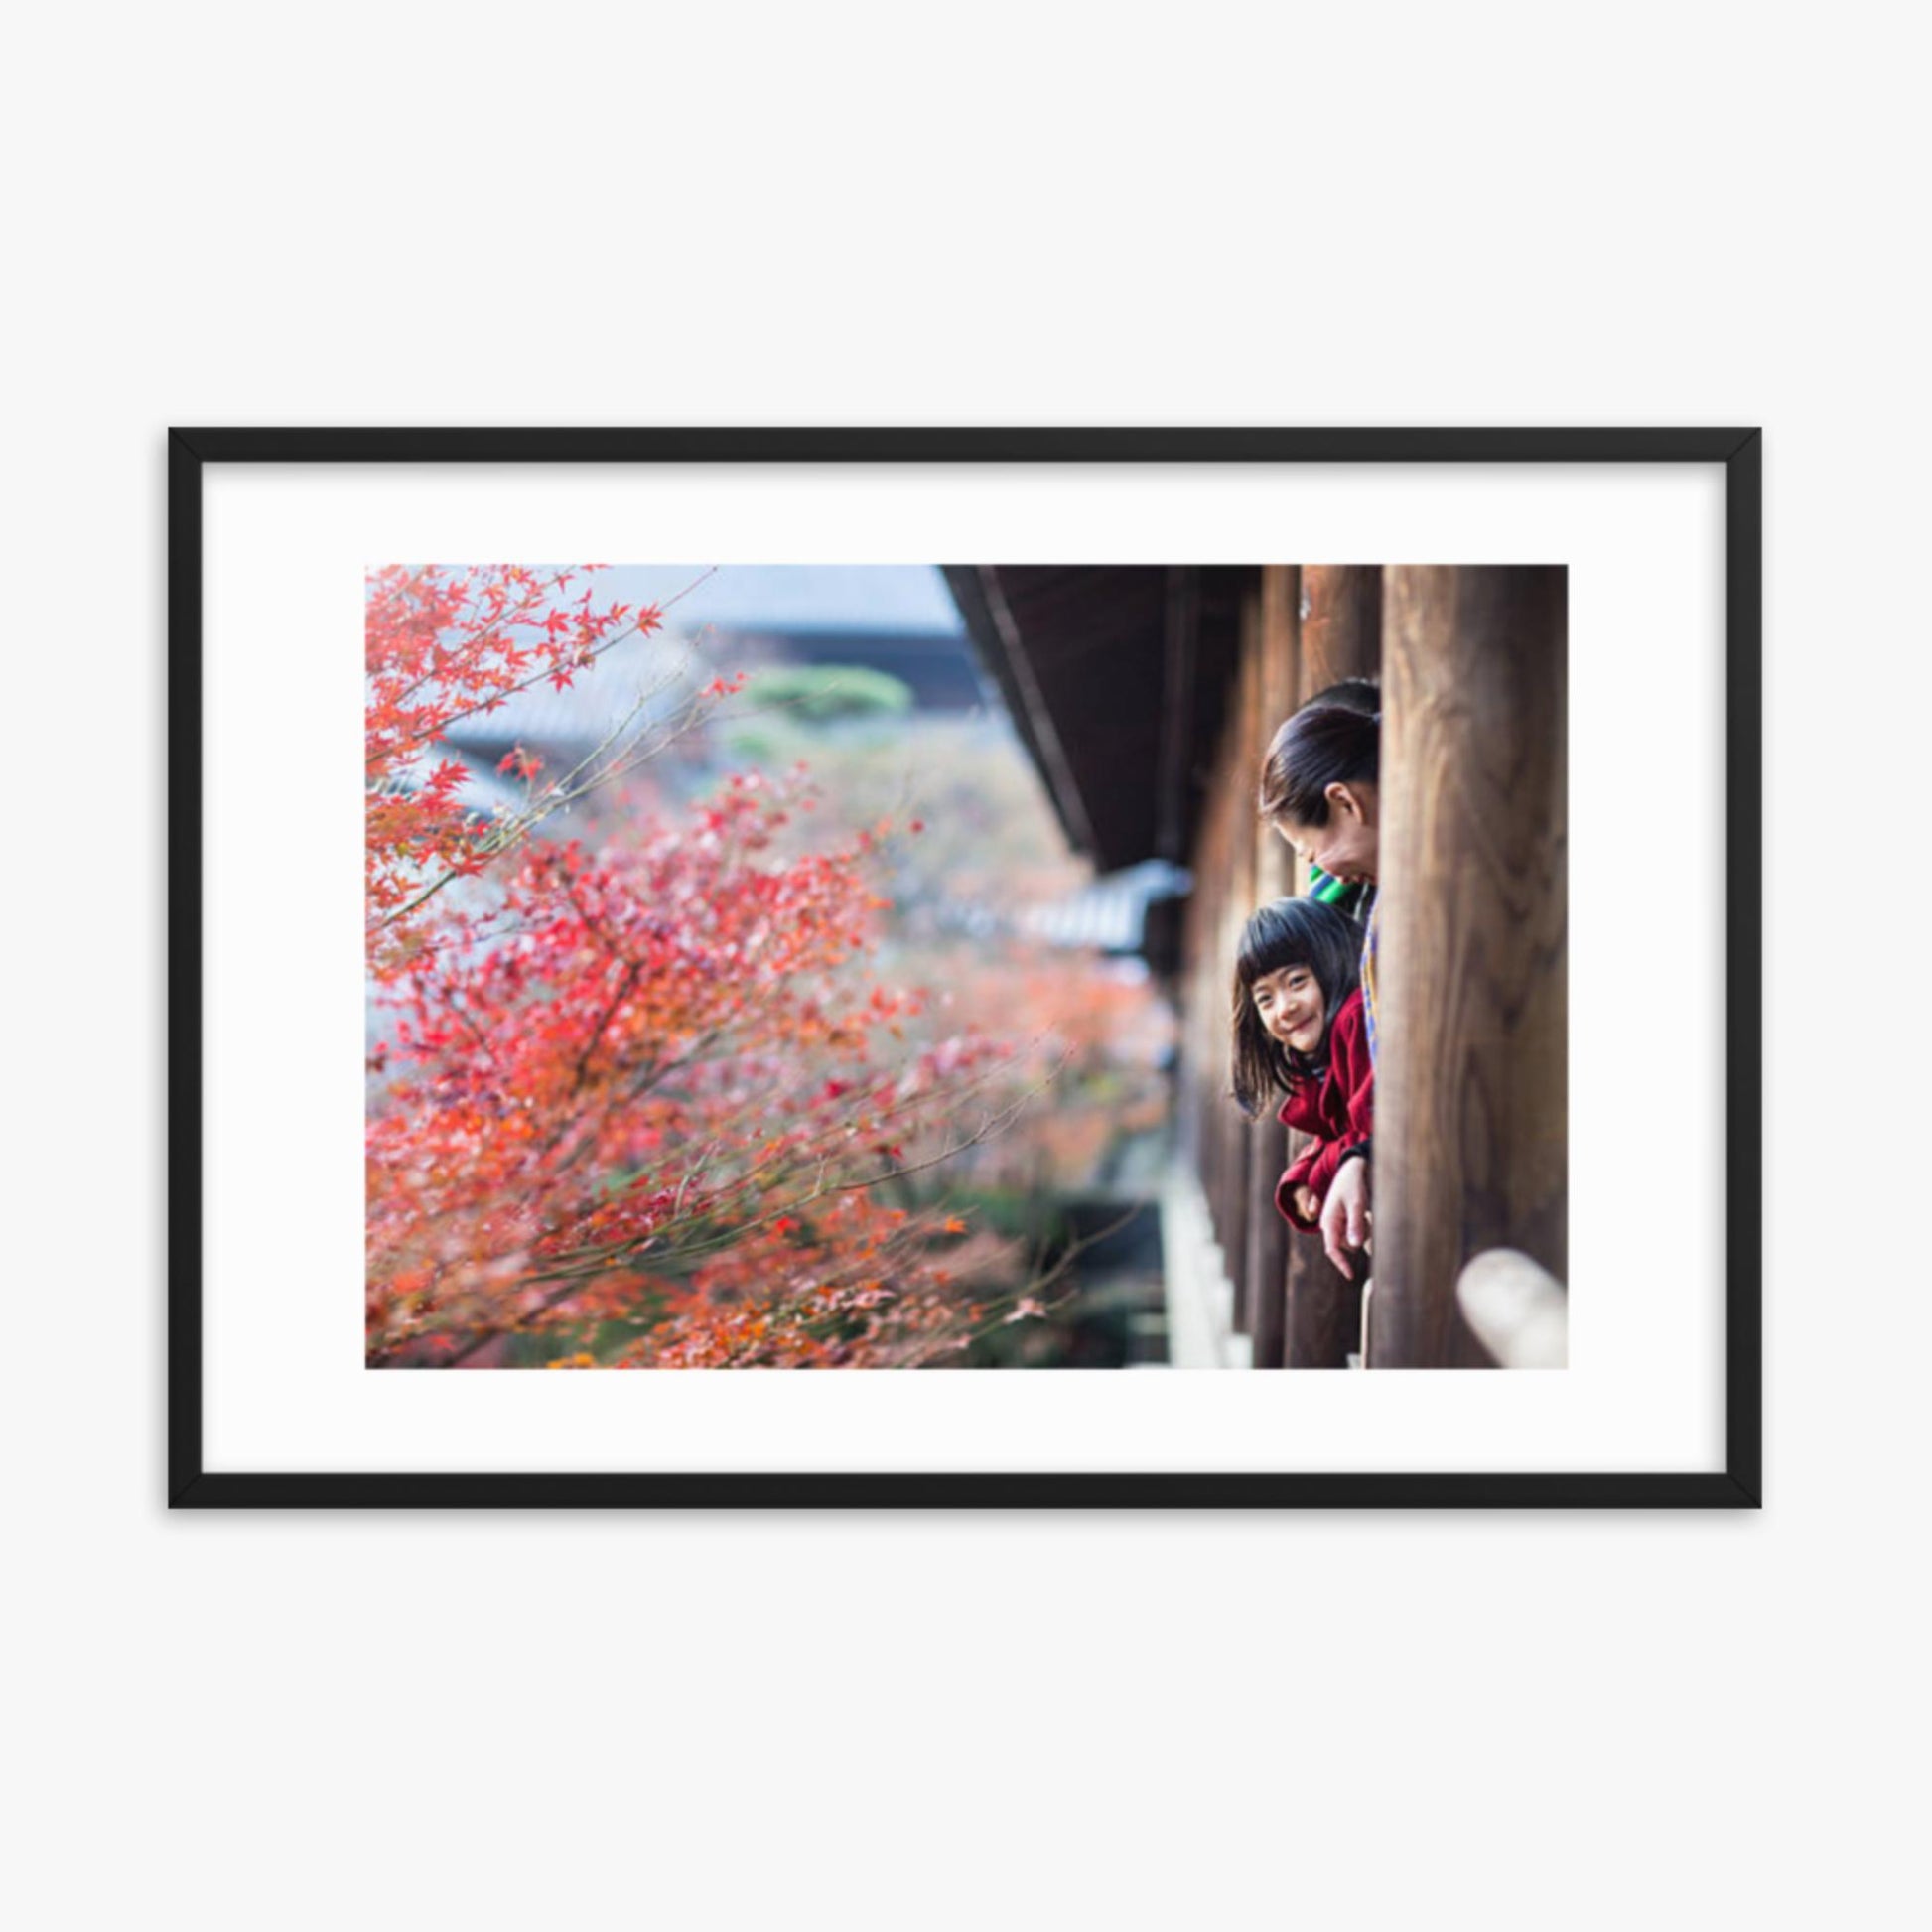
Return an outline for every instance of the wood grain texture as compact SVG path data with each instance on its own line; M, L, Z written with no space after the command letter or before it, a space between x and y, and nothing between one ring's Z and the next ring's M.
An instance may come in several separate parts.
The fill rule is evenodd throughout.
M1318 1239L1311 1235L1291 1235L1286 1350L1288 1367L1302 1369L1345 1369L1348 1354L1358 1349L1361 1326L1362 1275L1359 1263L1356 1281L1350 1282L1330 1263Z
M1187 907L1188 957L1195 964L1185 988L1189 1052L1187 1083L1200 1157L1198 1170L1214 1235L1230 1282L1237 1284L1246 1253L1240 1244L1241 1206L1248 1190L1246 1129L1229 1098L1229 993L1233 957L1229 923L1237 914L1237 865L1238 803L1227 783L1208 784L1200 833L1191 866L1196 883ZM1232 716L1217 741L1211 771L1223 777L1231 759Z
M1287 1131L1280 1123L1264 1117L1248 1130L1248 1192L1247 1251L1245 1273L1251 1314L1252 1366L1258 1369L1284 1367L1290 1231L1274 1204L1275 1187L1286 1165Z
M1254 853L1249 895L1254 907L1293 892L1293 858L1288 846L1259 820L1256 799L1262 760L1273 732L1293 708L1299 673L1299 571L1293 566L1270 565L1262 568L1258 608L1258 665L1254 710L1243 735L1241 766L1229 776L1243 796L1242 809L1250 827ZM1276 1369L1285 1365L1290 1229L1272 1203L1276 1185L1287 1161L1288 1134L1277 1122L1265 1120L1251 1130L1247 1276L1253 1311L1253 1366Z
M1379 566L1310 565L1301 570L1301 618L1302 675L1298 702L1305 703L1329 685L1352 676L1378 677L1381 665L1383 573Z
M1242 601L1234 698L1216 786L1225 792L1233 819L1233 859L1229 874L1222 984L1230 993L1243 930L1254 909L1261 828L1248 788L1248 771L1259 770L1260 756L1254 745L1259 733L1263 690L1262 611L1258 587ZM1257 1131L1243 1121L1238 1130L1231 1172L1234 1188L1229 1207L1228 1269L1235 1286L1235 1328L1253 1337L1266 1285L1263 1272L1271 1266L1270 1232L1263 1217L1279 1219L1256 1190Z
M1567 917L1566 571L1544 567L1389 569L1385 578L1383 774L1378 862L1382 897L1375 1163L1374 1365L1470 1366L1488 1361L1455 1308L1455 1278L1468 1257L1491 1246L1522 1250L1563 1280L1567 1274Z
M1258 716L1251 722L1243 765L1231 778L1243 790L1247 815L1256 822L1257 862L1253 891L1257 906L1295 892L1294 856L1289 845L1256 818L1262 762L1274 733L1295 708L1301 683L1300 621L1299 615L1300 571L1294 566L1266 566L1261 573L1261 678Z
M1304 703L1343 677L1380 676L1383 585L1380 566L1304 566L1299 573L1300 658L1296 703ZM1350 1282L1329 1261L1318 1239L1299 1235L1291 1237L1286 1354L1290 1368L1345 1368L1347 1355L1360 1345L1361 1279Z

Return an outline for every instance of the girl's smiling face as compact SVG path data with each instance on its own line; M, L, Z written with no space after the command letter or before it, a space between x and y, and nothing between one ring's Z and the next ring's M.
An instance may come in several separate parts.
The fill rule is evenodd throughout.
M1251 999L1263 1027L1278 1042L1306 1056L1313 1057L1321 1047L1326 1022L1326 999L1312 969L1297 963L1257 977L1251 987Z

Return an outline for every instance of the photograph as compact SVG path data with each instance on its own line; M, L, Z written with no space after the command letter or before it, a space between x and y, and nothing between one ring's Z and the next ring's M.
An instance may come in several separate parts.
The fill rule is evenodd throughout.
M1884 1013L1925 702L1916 601L1926 119L1908 13L1556 9L569 8L516 12L32 9L16 30L13 545L23 563L13 820L18 1365L8 1404L24 1452L9 1886L28 1932L193 1918L193 1932L1396 1932L1466 1913L1486 1932L1890 1926L1918 1893L1910 1690L1922 1677L1914 1266L1883 1267L1923 1142L1909 1021L1863 1056L1833 1047L1811 954L1835 913ZM1825 1122L1859 1131L1809 1186Z
M365 1356L368 1369L950 1368L955 1369L1563 1368L1567 1362L1567 574L1563 564L746 564L526 562L371 565L365 573Z

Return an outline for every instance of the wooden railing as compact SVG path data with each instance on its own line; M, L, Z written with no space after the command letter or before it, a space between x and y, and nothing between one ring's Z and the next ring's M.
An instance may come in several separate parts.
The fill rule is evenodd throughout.
M1568 1357L1568 1296L1564 1284L1528 1256L1512 1250L1490 1249L1472 1259L1462 1269L1456 1286L1459 1311L1486 1352L1504 1368L1565 1368Z

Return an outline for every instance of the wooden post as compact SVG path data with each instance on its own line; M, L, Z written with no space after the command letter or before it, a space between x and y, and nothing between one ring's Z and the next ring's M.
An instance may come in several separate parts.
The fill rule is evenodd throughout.
M1305 566L1300 573L1300 678L1295 702L1304 703L1345 677L1378 677L1381 669L1382 572L1377 566ZM1360 1349L1362 1279L1349 1281L1331 1264L1316 1237L1298 1234L1292 1238L1289 1268L1287 1363L1294 1368L1344 1368L1349 1354ZM1297 1134L1298 1153L1306 1138Z
M1224 795L1232 824L1232 861L1227 874L1228 899L1220 990L1224 1009L1229 1001L1242 930L1254 907L1259 826L1246 792L1260 708L1262 661L1259 590L1244 597L1239 620L1239 648L1223 754L1215 768L1215 788ZM1262 1284L1255 1271L1257 1206L1254 1176L1258 1152L1255 1132L1230 1104L1226 1111L1233 1132L1229 1215L1228 1269L1235 1286L1235 1326L1238 1333L1253 1335Z
M1195 566L1173 566L1167 573L1164 636L1164 671L1162 733L1158 782L1156 850L1159 857L1177 862L1183 859L1189 768L1191 759L1199 621L1199 572Z
M1262 572L1261 605L1261 681L1259 713L1247 752L1247 766L1237 775L1242 785L1243 808L1257 832L1256 896L1259 903L1294 892L1293 853L1283 840L1259 823L1257 802L1262 760L1274 732L1295 708L1300 681L1299 619L1299 570L1293 566L1266 566Z
M1373 1365L1471 1366L1488 1360L1455 1307L1455 1279L1466 1260L1485 1248L1511 1247L1567 1279L1567 1057L1566 572L1554 567L1390 568L1385 585L1384 715L1381 755L1379 1011L1375 1149Z
M1209 783L1193 864L1198 942L1191 954L1193 978L1190 994L1195 1081L1201 1140L1200 1177L1225 1274L1235 1292L1236 1314L1245 1256L1240 1209L1247 1183L1247 1157L1242 1124L1225 1098L1228 1066L1226 988L1232 969L1229 922L1236 900L1236 819L1226 786ZM1225 769L1233 722L1230 718L1210 769L1217 774Z
M1301 626L1302 675L1298 702L1305 703L1330 685L1350 677L1379 677L1382 651L1382 570L1377 566L1308 566L1302 570Z
M1293 876L1289 847L1259 822L1255 801L1263 756L1274 730L1293 707L1296 683L1297 570L1290 565L1263 568L1255 638L1257 658L1253 707L1238 750L1238 763L1230 778L1251 839L1250 909L1292 892ZM1287 1132L1270 1117L1249 1127L1247 1283L1252 1315L1253 1365L1257 1368L1284 1367L1289 1229L1274 1205L1275 1186L1287 1162Z
M1287 1365L1292 1368L1340 1369L1348 1366L1347 1357L1361 1349L1362 1280L1348 1281L1329 1261L1317 1235L1297 1233L1292 1238L1289 1272L1289 1331L1287 1341Z

